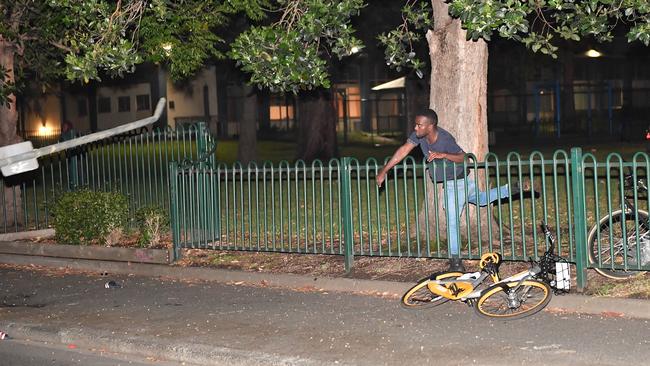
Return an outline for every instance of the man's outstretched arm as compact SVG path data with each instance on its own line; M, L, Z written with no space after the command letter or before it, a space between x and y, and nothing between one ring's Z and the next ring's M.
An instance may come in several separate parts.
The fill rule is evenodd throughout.
M384 183L386 173L406 157L409 153L416 145L410 142L407 142L399 148L398 148L391 158L383 168L377 173L376 180L377 185L380 186Z

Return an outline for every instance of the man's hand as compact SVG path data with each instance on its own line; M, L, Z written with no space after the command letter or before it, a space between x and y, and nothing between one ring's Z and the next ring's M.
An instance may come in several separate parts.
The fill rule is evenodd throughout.
M386 174L382 169L376 176L376 183L378 187L381 187L385 179Z
M442 159L447 157L447 155L446 153L431 151L429 151L428 154L427 158L427 162L430 162L435 159Z

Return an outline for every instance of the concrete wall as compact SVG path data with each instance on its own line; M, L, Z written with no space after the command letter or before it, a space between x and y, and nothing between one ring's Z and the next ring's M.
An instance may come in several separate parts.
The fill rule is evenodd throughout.
M157 101L151 101L151 89L149 83L139 83L134 85L115 87L99 87L97 90L97 101L98 105L101 98L110 98L111 113L101 113L98 106L98 111L97 126L99 130L103 130L107 129L150 116ZM118 97L128 97L130 101L130 110L126 112L118 112ZM136 99L138 95L146 95L149 100L149 108L144 110L137 110L137 103Z
M218 109L216 71L215 66L210 66L196 74L194 78L178 84L167 81L167 108L168 122L171 127L175 127L176 123L184 123L198 121L206 121L212 130L216 131ZM125 81L122 85L100 86L96 89L97 115L97 129L102 130L107 129L150 116L153 112L157 101L152 99L151 83L146 82L129 83ZM90 88L87 92L77 90L73 93L64 91L63 98L58 97L59 93L55 90L30 103L25 110L25 130L33 134L38 132L44 124L49 132L58 134L62 121L63 116L72 123L76 130L83 133L90 133ZM149 99L149 108L144 110L138 110L137 101L137 95L146 95ZM101 98L110 98L110 113L100 113L99 105ZM118 106L120 97L129 97L130 107L128 111L119 112ZM206 119L206 106L204 92L206 86L209 117ZM79 103L85 103L86 115L80 114ZM65 113L61 110L64 104Z
M167 106L168 122L171 127L175 127L177 123L186 123L194 121L204 121L209 124L211 131L216 128L218 108L216 70L215 66L210 66L200 72L193 78L180 83L173 83L169 78L167 84L167 97L168 101ZM206 118L206 112L204 91L207 86L207 95L209 118Z

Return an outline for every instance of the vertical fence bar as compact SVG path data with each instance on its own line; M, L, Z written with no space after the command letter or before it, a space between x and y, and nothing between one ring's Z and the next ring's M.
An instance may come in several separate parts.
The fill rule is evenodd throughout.
M585 193L584 184L584 173L581 148L571 148L571 177L573 185L574 221L575 229L576 257L577 287L578 291L582 292L586 286L587 279L587 275L586 271L587 267L586 234L587 230L586 223L586 211L584 203L585 201L584 197Z
M177 183L178 167L176 162L169 162L170 202L170 218L172 231L173 247L173 262L180 258L180 232L178 210L177 212L178 204L178 196Z
M344 236L344 242L345 248L344 257L345 255L344 264L346 273L350 273L353 265L354 255L353 224L352 210L351 193L351 157L344 157L341 161L340 178L339 176L340 186L339 198L341 196L341 213Z

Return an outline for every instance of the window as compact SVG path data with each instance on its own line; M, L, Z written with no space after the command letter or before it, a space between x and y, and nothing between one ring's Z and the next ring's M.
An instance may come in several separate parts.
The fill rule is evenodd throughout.
M78 98L80 99L77 99L77 107L78 115L79 117L83 117L87 116L88 112L87 103L86 104L86 99L82 98Z
M130 110L130 97L128 96L120 96L122 97L118 97L118 112L129 112Z
M275 94L270 96L269 105L269 115L270 125L275 128L286 130L294 126L294 105L292 99L285 95L279 95Z
M174 101L169 101L169 108L170 110L174 110L175 109L175 105Z
M289 119L293 119L294 116L293 105L288 102L283 96L272 96L270 102L269 113L271 121L283 121Z
M110 97L101 97L99 98L98 99L98 113L110 113L111 111L111 101Z
M361 101L360 88L356 86L346 86L348 87L339 88L336 96L337 100L338 118L345 118L345 113L347 112L349 118L356 119L361 118ZM344 101L348 102L346 104L344 106Z
M150 97L147 93L142 95L137 95L136 98L137 111L150 110Z

